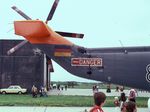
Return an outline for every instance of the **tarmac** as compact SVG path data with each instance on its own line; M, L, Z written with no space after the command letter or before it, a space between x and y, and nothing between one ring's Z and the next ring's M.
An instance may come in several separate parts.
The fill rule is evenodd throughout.
M55 90L50 90L48 93L48 95L73 95L88 96L93 96L93 93L92 89L71 89L63 90L59 90L53 89ZM113 90L112 88L111 93L107 93L106 90L107 89L99 89L99 91L103 92L107 95L105 96L120 96L120 92L116 92L114 88ZM143 91L141 92L142 91L137 91L137 97L150 97L150 92ZM125 94L127 95L129 91L130 90L124 90Z
M10 107L5 106L5 107L3 106L1 107L0 108L0 112L90 112L88 111L92 108L90 107L12 107L8 106ZM120 109L119 108L111 107L103 107L104 112L120 112ZM139 108L138 107L137 112L148 112L148 109L146 108Z

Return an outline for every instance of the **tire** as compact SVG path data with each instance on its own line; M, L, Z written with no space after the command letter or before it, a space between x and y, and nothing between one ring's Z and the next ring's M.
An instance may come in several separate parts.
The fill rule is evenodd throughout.
M19 90L18 94L22 94L21 90L20 92Z
M6 94L6 91L2 91L2 94Z

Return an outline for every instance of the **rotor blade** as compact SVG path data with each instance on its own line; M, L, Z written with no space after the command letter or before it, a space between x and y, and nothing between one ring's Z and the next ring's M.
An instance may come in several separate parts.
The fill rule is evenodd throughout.
M31 18L25 14L25 13L20 10L15 6L13 6L12 9L14 10L27 20L31 20Z
M21 42L14 47L12 48L8 51L7 50L7 55L9 55L13 53L24 45L29 41L25 40Z
M61 36L70 37L79 38L83 38L84 34L74 33L65 32L55 31L57 33L61 35Z
M48 68L50 72L54 72L53 63L52 65L52 60L50 58L48 61Z
M47 21L51 20L53 16L59 2L59 0L55 0L55 2L54 2L49 14L46 21Z

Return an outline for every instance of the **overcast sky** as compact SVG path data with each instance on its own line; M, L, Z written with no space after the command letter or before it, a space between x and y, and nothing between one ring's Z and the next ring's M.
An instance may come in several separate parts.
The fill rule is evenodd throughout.
M62 31L75 32L84 33L85 35L84 39L68 39L71 41L78 45L79 45L91 48L100 47L120 47L121 45L119 41L120 39L124 46L150 46L150 0L61 0L54 15L53 19L49 23L49 25L52 29ZM0 24L1 28L0 33L0 39L22 39L24 38L14 35L14 30L10 31L9 30L13 29L13 20L25 20L21 16L11 9L11 6L15 5L33 19L39 19L45 21L50 10L54 0L1 0L0 7ZM68 73L64 70L58 65L54 63L55 73L52 73L52 80L57 81L66 81L70 80L79 81L88 81L83 79L79 78Z

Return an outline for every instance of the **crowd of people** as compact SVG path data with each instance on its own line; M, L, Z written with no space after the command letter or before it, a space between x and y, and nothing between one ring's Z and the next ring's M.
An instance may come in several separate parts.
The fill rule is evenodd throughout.
M129 97L126 97L125 92L124 94L123 89L121 89L121 94L119 98L117 97L116 96L114 100L114 104L116 107L120 107L121 111L122 112L126 112L126 109L129 110L127 112L136 112L136 101L137 91L134 89L130 89L128 95L127 96Z
M38 94L40 94L40 97L48 97L47 93L47 88L42 86L41 86L39 90L38 89L34 84L31 89L32 96L33 98L37 98ZM54 84L55 85L50 85L50 88L49 86L48 90L57 90L58 91L58 96L60 93L59 92L65 90L66 92L67 88L67 85L63 86L59 84L58 85Z
M120 112L137 112L136 99L137 95L138 95L136 90L134 89L130 89L127 96L126 95L124 92L124 89L119 89L120 93L120 97L114 97L114 103L115 107L119 108L120 110ZM94 85L93 88L94 103L95 105L91 108L90 112L104 112L102 108L105 103L106 99L106 97L105 93L101 92L98 91L98 86ZM42 87L42 85L39 91L38 90L36 86L35 88L34 84L31 90L33 99L34 98L37 98L38 93L40 93L40 97L47 97L47 91L46 87ZM60 86L58 86L55 88L59 90L61 89Z
M118 110L119 108L120 112L137 112L136 103L136 98L138 95L137 91L134 89L130 89L127 95L126 93L125 95L124 91L124 87L122 87L116 86L116 92L120 92L120 97L114 97L114 105ZM105 112L102 110L102 106L104 105L106 99L106 95L102 92L98 92L98 89L96 85L94 85L93 88L94 99L95 105L90 111L91 112ZM107 93L111 92L111 88L110 85L108 85L106 91Z
M65 90L66 91L68 87L67 85L54 84L51 84L50 86L50 90L55 90L56 89L60 91L61 89L62 91Z
M136 95L135 97L136 91L133 89L132 88L129 92L129 94L128 98L126 98L125 93L122 91L120 98L116 97L115 98L114 102L115 106L120 108L120 112L137 112L136 103ZM95 93L94 94L94 101L95 105L93 107L90 111L91 112L104 112L102 108L105 103L106 99L106 95L102 92L97 92Z
M37 98L39 92L41 98L42 97L47 97L48 96L47 93L47 88L42 86L41 87L39 91L38 90L36 86L34 85L33 85L31 90L32 96L33 98Z

